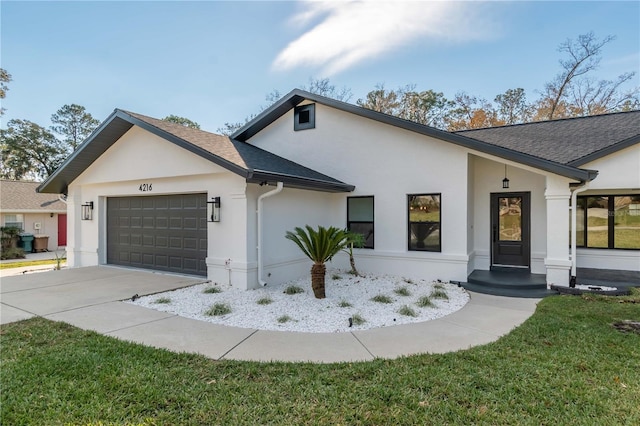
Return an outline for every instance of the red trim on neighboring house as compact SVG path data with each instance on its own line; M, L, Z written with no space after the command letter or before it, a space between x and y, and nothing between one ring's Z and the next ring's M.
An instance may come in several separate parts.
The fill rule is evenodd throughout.
M58 217L58 246L66 246L67 242L67 214L59 214Z

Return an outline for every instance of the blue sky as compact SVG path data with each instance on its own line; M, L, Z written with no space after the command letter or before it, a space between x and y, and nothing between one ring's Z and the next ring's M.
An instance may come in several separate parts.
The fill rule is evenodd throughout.
M49 127L51 114L65 104L81 104L100 121L106 118L116 107L159 118L175 113L200 123L204 130L214 131L226 122L242 121L266 105L265 96L276 88L282 93L307 84L310 78L328 77L335 86L351 88L353 104L380 83L391 90L412 83L420 90L435 89L451 99L459 90L491 100L508 89L523 87L530 101L560 70L558 44L592 30L599 39L612 34L617 38L605 47L600 68L592 75L599 79L614 79L623 72L640 70L640 1L544 2L321 2L249 1L226 2L15 2L3 0L0 4L1 22L0 66L13 75L3 107L2 128L12 118L28 119ZM636 75L631 85L640 86L640 77Z

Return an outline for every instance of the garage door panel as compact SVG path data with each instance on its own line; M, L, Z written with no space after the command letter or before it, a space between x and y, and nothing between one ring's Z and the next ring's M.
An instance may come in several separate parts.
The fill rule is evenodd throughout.
M206 275L206 265L205 261L208 247L207 241L206 194L135 197L116 197L107 199L107 263L200 275Z

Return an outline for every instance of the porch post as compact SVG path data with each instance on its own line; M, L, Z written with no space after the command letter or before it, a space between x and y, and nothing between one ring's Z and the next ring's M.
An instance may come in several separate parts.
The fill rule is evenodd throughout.
M570 256L569 233L570 232L569 225L570 221L569 212L570 188L567 180L558 176L551 175L546 177L546 188L545 192L547 219L547 225L546 229L547 237L545 264L546 268L546 279L548 287L552 284L565 286L569 286L569 279L571 264Z

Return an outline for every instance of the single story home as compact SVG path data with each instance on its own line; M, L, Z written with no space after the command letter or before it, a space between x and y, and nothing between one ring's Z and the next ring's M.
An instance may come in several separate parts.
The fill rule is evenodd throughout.
M640 271L640 111L628 112L451 133L295 89L229 137L211 133L116 109L38 189L41 193L66 194L69 219L67 255L69 267L109 264L201 275L245 289L295 279L309 272L310 263L284 233L300 225L345 227L364 234L366 247L356 250L357 265L363 271L429 279L465 281L474 270L509 270L544 274L547 284L568 285L577 267ZM333 262L339 267L347 267L346 256L337 256Z
M65 201L57 194L38 193L36 189L40 186L39 182L0 180L0 224L4 227L16 227L37 237L48 236L47 247L48 251L54 251L60 247L66 246L67 208Z

